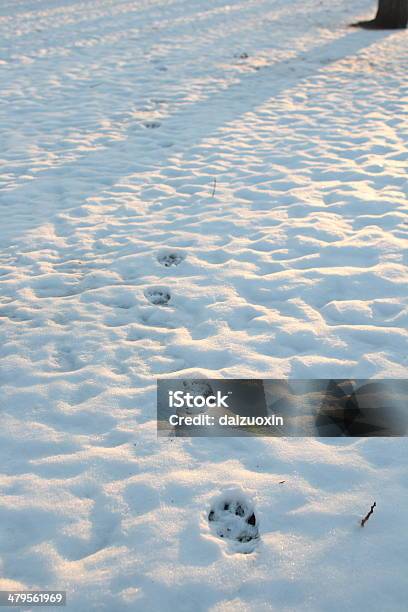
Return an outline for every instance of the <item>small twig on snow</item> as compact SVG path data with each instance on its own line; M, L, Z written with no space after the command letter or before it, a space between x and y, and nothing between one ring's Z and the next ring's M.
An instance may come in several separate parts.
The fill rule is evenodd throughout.
M367 522L369 518L373 513L374 509L376 506L376 502L374 502L370 510L367 514L361 521L361 525L363 528L366 522Z

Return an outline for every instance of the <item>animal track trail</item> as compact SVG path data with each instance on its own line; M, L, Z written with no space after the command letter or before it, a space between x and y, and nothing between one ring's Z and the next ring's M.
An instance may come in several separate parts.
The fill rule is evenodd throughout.
M249 553L254 551L260 539L258 524L253 504L241 490L230 490L218 497L212 504L208 517L209 526L212 532L219 537L229 541L236 552Z
M147 300L152 304L158 306L167 306L171 299L171 293L169 289L165 287L150 287L145 290L144 293ZM185 258L185 254L174 251L162 251L157 256L157 261L163 266L167 268L174 266L178 266Z

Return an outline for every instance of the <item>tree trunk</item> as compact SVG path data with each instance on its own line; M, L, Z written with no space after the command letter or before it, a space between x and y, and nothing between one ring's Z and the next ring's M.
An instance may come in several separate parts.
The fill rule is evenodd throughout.
M408 0L379 0L377 13L375 19L368 21L359 22L352 25L358 27L362 27L372 29L398 29L407 27L408 17Z

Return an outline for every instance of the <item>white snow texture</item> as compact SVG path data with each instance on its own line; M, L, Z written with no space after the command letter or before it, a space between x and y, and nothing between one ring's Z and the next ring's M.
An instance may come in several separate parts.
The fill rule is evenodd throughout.
M375 0L3 0L0 4L1 187L0 216L0 590L66 589L68 612L345 612L406 612L408 599L408 444L404 438L163 438L156 437L156 379L161 377L200 378L403 378L407 376L407 31L359 31L348 23L375 15ZM363 529L359 523L375 500L378 504ZM255 537L249 542L238 541L243 532ZM208 520L214 502L218 521Z

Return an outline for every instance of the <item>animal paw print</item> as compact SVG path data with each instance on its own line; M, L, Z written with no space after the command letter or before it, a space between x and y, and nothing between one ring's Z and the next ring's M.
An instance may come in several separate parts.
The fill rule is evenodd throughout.
M237 551L246 553L253 552L259 540L259 532L258 525L253 505L243 492L236 490L232 490L223 494L214 502L208 515L208 519L211 530L219 537L228 540L232 541Z
M171 298L171 294L167 289L156 287L157 288L152 287L145 290L145 296L151 304L155 305L164 306L168 305Z
M183 261L185 257L183 254L175 252L164 252L158 255L157 259L159 263L166 267L177 266Z

